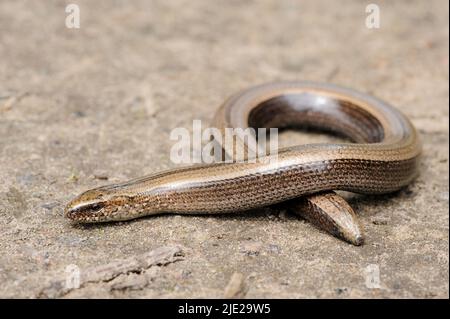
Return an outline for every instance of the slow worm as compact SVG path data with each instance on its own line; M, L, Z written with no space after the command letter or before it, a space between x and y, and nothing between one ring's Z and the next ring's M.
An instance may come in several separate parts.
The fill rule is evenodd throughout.
M327 131L347 137L352 142L331 144L327 143L301 145L280 149L275 160L270 161L270 154L266 156L267 161L220 163L180 168L154 174L122 183L103 186L86 191L71 201L65 208L65 216L74 221L84 223L128 220L144 216L165 213L187 214L237 212L288 201L297 210L317 225L357 245L361 243L363 237L351 208L332 190L341 190L365 194L382 194L396 191L407 185L417 176L421 145L415 129L409 120L400 112L386 103L368 95L334 85L305 82L277 82L257 86L244 90L230 97L218 110L213 123L219 128L236 127L270 128L307 127ZM240 141L238 137L235 145L245 145L247 141ZM230 146L222 145L226 152L230 152Z

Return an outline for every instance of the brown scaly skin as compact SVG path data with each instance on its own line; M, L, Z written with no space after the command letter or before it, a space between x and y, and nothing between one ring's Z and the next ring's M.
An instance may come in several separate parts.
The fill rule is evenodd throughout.
M303 217L317 227L330 233L337 237L345 240L357 246L361 245L364 241L364 237L361 225L356 215L353 210L343 198L334 192L326 192L298 198L288 202L286 206L290 211Z
M381 194L395 191L409 184L416 177L421 147L416 131L410 122L399 112L382 101L354 91L330 85L304 82L279 82L254 87L236 94L224 103L217 113L215 120L217 127L274 127L307 126L345 135L356 143L320 144L296 146L280 150L276 161L262 161L254 163L242 163L202 165L166 171L120 184L109 185L85 192L68 204L65 211L66 216L76 222L95 222L125 220L161 213L191 214L196 213L217 213L241 211L288 201L292 208L314 224L327 231L356 245L362 244L363 235L355 215L348 204L331 190L343 190L367 194ZM237 147L246 146L245 141L236 140ZM226 152L231 146L222 145Z

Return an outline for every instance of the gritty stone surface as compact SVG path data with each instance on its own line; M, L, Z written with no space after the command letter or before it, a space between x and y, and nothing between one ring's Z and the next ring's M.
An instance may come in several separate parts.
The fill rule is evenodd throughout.
M242 274L248 298L356 297L373 298L448 298L449 269L448 258L449 179L448 72L448 1L375 1L381 7L381 29L366 29L364 1L272 1L97 1L77 0L81 10L81 29L65 28L65 1L8 1L0 1L0 193L0 297L39 297L46 279L74 264L82 271L141 256L160 247L183 246L183 259L170 264L154 265L144 272L120 273L111 281L94 281L61 297L142 297L161 298L222 297L233 273ZM168 159L171 146L170 131L176 127L192 128L192 120L199 119L208 123L223 100L238 90L264 82L278 80L309 80L335 83L375 95L393 104L410 118L420 132L424 153L418 179L406 189L388 196L346 195L362 222L366 235L365 245L355 247L319 231L297 217L269 208L246 214L231 214L224 216L158 216L127 222L87 226L73 226L61 215L66 202L84 190L107 183L120 181L176 166ZM295 132L282 134L282 143L333 141L333 137ZM374 278L368 278L368 269L379 269L379 285L373 286Z

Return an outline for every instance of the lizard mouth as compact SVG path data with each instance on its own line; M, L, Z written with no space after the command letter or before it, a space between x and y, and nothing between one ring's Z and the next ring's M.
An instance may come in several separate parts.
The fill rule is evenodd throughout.
M106 205L104 202L100 202L82 203L83 204L71 202L66 207L64 213L66 217L75 222L91 222L100 221L101 214L103 209Z

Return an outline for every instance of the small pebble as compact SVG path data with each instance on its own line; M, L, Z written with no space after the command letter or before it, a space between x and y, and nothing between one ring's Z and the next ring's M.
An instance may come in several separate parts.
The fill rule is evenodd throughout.
M389 221L389 219L384 217L377 217L372 219L372 223L376 225L387 225Z
M45 203L40 206L43 208L49 210L51 210L59 205L59 203L57 202L48 202L50 203Z
M251 242L244 243L241 247L240 251L245 254L249 256L257 256L260 254L262 246L262 243L260 242L251 241Z
M343 287L345 288L337 288L336 291L337 294L341 294L347 292L347 288Z
M75 111L73 114L77 117L84 117L87 115L82 111Z
M268 246L268 250L273 253L280 254L281 252L281 248L277 245L273 244L269 244Z
M100 180L108 180L108 176L106 175L100 175L94 174L94 178Z

